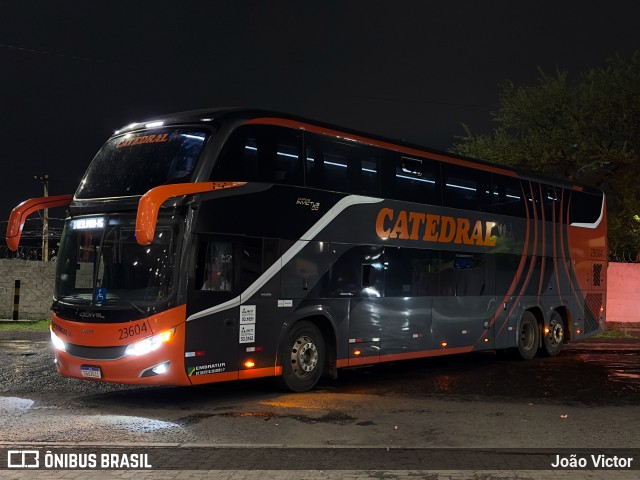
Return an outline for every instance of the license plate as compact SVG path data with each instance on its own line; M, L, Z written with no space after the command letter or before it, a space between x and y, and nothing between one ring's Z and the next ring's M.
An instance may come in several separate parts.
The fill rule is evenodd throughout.
M88 366L85 365L81 366L81 374L83 377L92 378L102 378L101 370L100 367L96 366Z

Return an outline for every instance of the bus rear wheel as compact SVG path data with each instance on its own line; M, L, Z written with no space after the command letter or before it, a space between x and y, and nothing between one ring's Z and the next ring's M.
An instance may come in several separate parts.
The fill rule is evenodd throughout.
M523 315L521 319L518 334L518 349L520 356L524 359L529 360L534 358L537 352L539 343L539 337L540 333L536 318L531 312L527 311Z
M559 313L554 311L551 315L548 326L545 330L543 341L544 352L549 356L554 356L559 354L563 346L564 338L564 327L562 318Z
M281 354L282 374L280 381L281 386L293 392L302 392L310 390L316 385L322 374L325 362L325 350L324 339L319 329L313 323L302 321L295 324L286 335L280 349Z

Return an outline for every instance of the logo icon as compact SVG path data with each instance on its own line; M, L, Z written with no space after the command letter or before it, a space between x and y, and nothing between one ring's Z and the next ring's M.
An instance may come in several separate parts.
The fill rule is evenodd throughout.
M7 450L8 458L7 460L8 464L8 468L39 468L39 451L35 450Z

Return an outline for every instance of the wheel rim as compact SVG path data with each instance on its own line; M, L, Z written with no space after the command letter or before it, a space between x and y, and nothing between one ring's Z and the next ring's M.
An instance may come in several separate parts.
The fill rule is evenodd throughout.
M561 344L563 341L563 328L561 323L555 320L551 320L549 327L549 331L547 336L549 341L552 345Z
M522 347L526 350L530 350L534 345L535 337L533 327L528 321L522 325L521 329L520 342Z
M291 363L293 371L298 377L303 378L312 374L316 368L319 356L317 347L311 337L305 336L301 336L294 342L291 353Z

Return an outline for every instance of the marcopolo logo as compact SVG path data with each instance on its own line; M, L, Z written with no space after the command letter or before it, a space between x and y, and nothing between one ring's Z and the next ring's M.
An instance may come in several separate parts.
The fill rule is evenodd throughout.
M7 450L7 468L39 468L40 464L39 455L39 451L35 450Z

